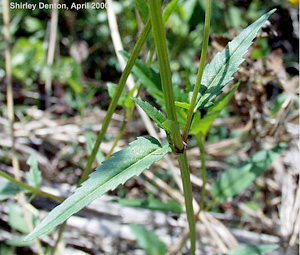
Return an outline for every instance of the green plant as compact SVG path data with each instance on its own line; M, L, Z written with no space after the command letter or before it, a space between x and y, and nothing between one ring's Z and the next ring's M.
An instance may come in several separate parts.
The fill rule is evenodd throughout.
M162 242L153 231L147 229L141 226L137 225L130 225L131 229L135 235L137 239L137 241L140 247L144 249L149 255L162 255L166 254L167 250L166 244Z
M275 250L279 247L278 246L277 244L273 244L269 245L259 245L257 246L253 245L249 245L238 248L233 250L226 255L258 255L267 254L271 251Z
M269 12L247 28L229 44L225 50L217 54L210 64L205 66L208 43L211 11L211 1L207 1L206 10L206 17L200 65L195 85L190 93L189 100L187 95L181 96L182 92L173 86L171 77L170 60L168 54L164 23L174 8L178 1L172 1L166 10L163 18L161 14L161 1L149 0L149 6L148 19L132 53L128 58L128 62L117 87L113 93L112 100L103 123L102 129L98 136L87 165L80 181L81 186L76 190L74 194L53 210L24 240L30 241L46 233L70 217L99 196L125 182L149 167L154 163L160 160L169 152L173 152L176 156L180 167L184 191L186 211L189 226L191 243L190 254L195 254L196 245L195 214L193 208L193 200L189 169L186 150L189 135L194 135L197 139L201 153L202 173L204 184L201 200L201 210L204 206L206 176L205 159L205 138L212 123L219 113L228 103L239 84L235 85L225 96L216 99L222 92L222 88L230 82L243 61L243 57L251 45L259 30L274 11ZM111 118L122 95L126 81L133 67L139 68L136 74L140 80L148 80L149 92L166 112L166 116L148 103L137 99L132 99L156 122L158 126L166 131L169 143L162 145L155 138L139 138L124 149L112 155L110 159L105 161L90 175L91 168L110 122ZM155 73L149 66L138 65L137 57L152 27L155 45L159 64L160 74ZM36 187L30 190L37 192L38 184L32 183ZM201 110L207 110L207 115L200 114ZM30 186L22 185L25 189Z

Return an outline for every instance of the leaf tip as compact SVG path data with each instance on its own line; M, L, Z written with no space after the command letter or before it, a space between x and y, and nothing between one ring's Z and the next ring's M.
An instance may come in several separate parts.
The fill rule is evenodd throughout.
M22 241L25 242L30 242L37 238L35 235L35 231L34 229L31 233L24 237Z

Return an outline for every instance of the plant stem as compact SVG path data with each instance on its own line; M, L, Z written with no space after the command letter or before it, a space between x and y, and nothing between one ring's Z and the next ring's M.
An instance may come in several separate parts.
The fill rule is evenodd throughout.
M61 197L45 192L38 189L34 187L17 180L11 176L0 170L0 176L1 176L13 183L29 191L34 194L45 196L59 201L63 201L64 199L65 198Z
M123 136L124 133L126 129L127 125L131 120L132 119L135 107L135 102L134 104L133 100L130 106L129 112L126 115L126 109L124 108L123 110L125 111L124 118L122 125L120 129L117 137L115 140L113 145L108 153L107 152L106 159L109 159L113 153L116 146ZM140 86L139 89L137 96L140 94L140 89L141 91L142 86Z
M172 83L171 72L169 62L168 51L166 41L166 37L161 12L161 5L160 1L154 1L150 0L149 2L151 18L152 25L159 63L162 82L162 88L166 107L166 111L168 119L173 121L177 124L177 118L175 106L175 102ZM173 132L174 145L176 149L181 150L185 149L183 145L179 129L177 129L176 132Z
M187 214L187 219L189 224L190 238L191 245L190 252L191 254L195 254L196 244L196 234L195 223L196 225L193 207L193 200L192 187L190 179L189 168L187 158L186 151L183 152L185 153L178 155L178 160L181 172L181 174L183 186L185 201L186 212Z
M102 126L101 130L98 134L93 150L87 164L81 177L79 181L79 185L86 180L91 171L92 165L95 159L97 153L101 144L110 122L113 114L115 110L120 97L124 88L127 79L142 47L145 42L147 37L150 32L151 28L151 23L149 19L145 26L136 43L120 79L115 93L110 104ZM178 0L172 0L166 8L164 15L164 22L167 20L177 4Z
M148 20L136 43L132 53L129 59L121 76L115 93L110 104L102 126L101 130L98 134L96 141L91 154L88 160L88 162L80 179L78 183L78 186L86 180L91 171L93 162L94 162L96 156L102 142L105 134L107 130L113 114L116 108L118 102L126 83L127 79L131 72L131 70L138 56L140 51L146 40L150 32L151 28L151 24L150 20ZM172 0L167 7L164 14L164 21L167 20L174 9L176 5L179 0ZM56 241L55 247L59 243L66 225L66 220L60 229L60 233ZM124 132L127 124L125 123L123 132ZM55 252L56 247L53 248Z
M162 85L167 115L168 119L174 122L174 126L178 123L177 118L175 107L175 102L171 77L171 71L170 69L168 51L166 41L166 36L165 32L164 25L161 13L161 1L154 0L150 0L149 2L151 22L152 22L152 27L154 34L154 38L159 62L161 78L162 78ZM182 178L184 193L186 210L190 233L191 246L190 253L195 254L196 239L195 222L193 207L192 185L191 187L189 170L185 148L180 134L180 130L175 128L176 129L171 130L171 136L174 149L176 151L179 153L178 158Z
M58 233L58 237L57 238L54 246L51 252L51 255L55 255L57 249L60 241L62 237L62 235L65 229L67 222L68 221L64 221L62 225L61 225Z
M151 28L150 21L148 21L145 26L143 31L138 39L136 44L123 72L120 79L115 93L109 106L107 113L103 122L101 130L98 135L97 139L90 157L79 182L79 184L86 180L91 171L92 165L94 161L99 148L101 144L110 122L113 114L115 110L119 99L121 95L125 85L128 77L142 47L146 40Z
M4 0L2 7L3 12L4 32L4 39L6 44L5 51L5 75L7 98L7 110L9 123L10 133L10 138L12 143L11 150L12 162L12 166L14 170L14 175L16 180L19 181L21 180L20 170L20 166L19 161L15 147L14 121L14 100L12 78L11 51L10 19L9 4L9 0ZM34 227L32 219L30 212L26 208L27 201L25 195L21 192L17 197L18 202L20 203L23 209L24 213L24 219L30 231L32 231ZM44 251L40 241L38 239L34 241L37 251L38 255L44 255Z
M199 134L199 136L196 136L196 137L200 151L201 165L202 176L203 184L201 194L200 205L200 209L199 214L200 212L200 211L204 210L204 199L206 195L206 190L207 176L207 172L205 160L205 138L203 135Z
M50 107L50 100L52 84L52 67L54 59L55 50L56 44L57 31L58 21L58 10L57 8L53 8L51 12L50 29L50 36L48 44L47 63L47 67L49 72L49 76L47 77L45 82L46 100L46 109ZM59 3L59 0L53 0L53 4L56 5Z
M134 101L133 100L129 101L131 102L129 109L129 113L125 114L123 122L118 135L113 145L110 150L106 156L106 159L110 158L113 152L115 147L117 146L118 142L122 137L126 129L127 125L131 120L133 116L135 107L136 105ZM154 51L150 51L149 60L148 58L147 65L149 67L151 65L154 54ZM138 89L138 91L136 95L136 98L139 98L140 94L142 91L143 86L139 83L137 83ZM126 112L126 109L123 110Z
M194 88L193 94L188 112L188 113L183 133L183 141L186 142L188 136L191 123L195 108L197 97L200 89L202 77L205 65L207 52L209 36L210 23L211 15L211 0L207 0L206 3L205 23L203 39L202 51L201 54L200 63L197 76L196 81Z
M122 109L125 111L124 117L124 121L123 119L122 125L119 131L118 135L113 144L109 152L107 153L105 158L108 159L110 158L113 153L115 148L122 137L126 129L127 124L131 119L132 116L131 111L133 114L133 111L134 107L131 107L129 111L131 112L128 114L126 114L126 109Z

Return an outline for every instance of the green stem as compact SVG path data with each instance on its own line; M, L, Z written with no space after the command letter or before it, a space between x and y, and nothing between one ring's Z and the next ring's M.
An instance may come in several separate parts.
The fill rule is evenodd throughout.
M188 113L183 133L183 141L186 142L188 136L191 123L195 108L197 97L200 89L202 77L205 65L207 52L209 36L210 23L211 15L211 0L207 0L206 3L205 25L204 30L203 43L200 61L196 82L194 88L193 94L188 112Z
M126 129L127 125L131 120L133 116L134 112L135 106L136 105L132 99L130 102L129 111L127 115L126 113L126 109L124 109L125 113L124 119L118 135L114 143L109 152L106 156L106 159L109 159L113 152L119 141L122 137ZM151 64L152 60L154 54L152 53L155 51L151 51L147 63L148 68ZM138 93L137 91L136 97L138 98L142 90L142 86L141 84L137 84L138 87L139 85Z
M122 138L127 126L127 125L131 120L132 119L135 107L135 105L134 101L131 101L131 103L130 108L128 113L126 115L126 109L124 109L125 113L124 115L124 119L122 125L120 129L117 137L115 140L113 145L107 155L106 154L106 159L109 159L111 156L120 139ZM140 85L137 95L137 97L138 97L141 91L142 86Z
M151 22L148 20L141 34L138 39L131 55L122 74L120 79L115 93L110 104L102 126L101 130L98 134L94 147L85 169L78 183L78 186L86 180L91 171L93 162L94 162L97 153L99 149L105 134L107 130L113 114L116 108L118 102L126 83L128 77L142 47L146 40L146 39L150 32L151 28ZM173 11L179 0L172 0L167 7L164 13L164 22L168 19L170 15ZM66 225L66 220L62 226L60 230L58 238L55 245L54 252L58 244L61 238ZM124 131L126 127L125 124Z
M118 143L122 137L126 129L127 124L130 120L132 116L131 112L133 112L132 108L135 109L132 107L131 106L130 113L129 112L128 117L126 116L127 114L124 115L124 119L121 127L119 131L118 135L113 144L109 152L107 153L105 158L108 159L110 158L113 153L114 150ZM123 110L126 111L126 109Z
M25 189L30 191L31 193L48 197L59 201L63 201L64 199L65 198L61 197L45 192L38 189L34 187L17 180L11 176L0 170L0 176L4 177L5 178L11 182Z
M170 69L168 51L166 41L166 36L163 22L161 12L161 0L150 0L149 3L150 10L150 14L154 36L155 44L159 62L162 85L167 115L168 119L174 122L174 125L178 125L176 112L175 107L175 102L171 77L171 71ZM179 153L178 158L182 178L184 193L186 210L190 233L190 237L191 245L190 254L195 254L196 241L195 218L194 219L193 203L192 186L191 186L189 170L185 148L181 137L179 128L175 128L170 131L173 145L175 151Z
M150 21L148 21L145 26L140 36L137 41L137 42L122 74L118 85L115 93L110 104L106 115L102 125L102 128L98 135L97 139L90 157L79 182L79 184L86 180L91 171L92 165L95 159L97 153L104 137L116 107L125 85L128 77L142 47L145 42L148 35L150 31L151 27Z
M203 210L204 210L204 199L206 195L206 190L207 176L207 172L205 158L205 137L200 134L197 136L196 137L200 151L201 165L202 177L203 183L201 195L200 204L200 211Z
M51 255L55 255L56 251L58 247L58 245L62 237L62 235L65 229L67 222L68 221L64 221L62 225L60 227L57 239L53 248L51 252Z
M173 121L177 124L177 118L175 106L175 102L172 83L171 72L169 63L168 50L167 48L165 31L161 13L161 1L156 1L150 0L149 2L151 19L154 35L155 44L159 62L162 82L162 88L166 107L166 111L168 119ZM175 149L179 150L183 150L184 148L181 137L179 128L175 131L177 132L173 132L173 136Z
M145 42L147 37L150 32L151 28L151 22L148 20L143 30L136 43L120 79L115 93L110 104L102 126L101 130L98 134L93 150L87 164L79 181L79 185L86 180L91 171L93 162L94 162L97 153L105 135L114 112L125 85L128 77L142 47ZM167 7L164 13L164 21L167 20L177 4L178 0L172 0Z
M191 245L190 252L191 254L195 254L196 244L196 234L195 223L196 225L193 207L193 202L192 185L191 185L189 169L186 152L182 154L178 155L178 160L181 172L181 175L183 186L185 200L185 204L187 216L188 224L189 224L190 238Z

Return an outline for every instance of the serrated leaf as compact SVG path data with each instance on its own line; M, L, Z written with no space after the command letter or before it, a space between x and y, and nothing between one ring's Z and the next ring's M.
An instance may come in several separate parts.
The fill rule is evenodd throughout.
M166 120L166 118L161 111L160 111L147 102L145 101L143 101L137 98L132 98L132 100L140 106L146 113L158 126L159 127L165 130L165 126L164 123Z
M42 181L42 174L40 170L39 171L38 163L36 159L35 154L32 154L28 159L26 163L30 166L30 168L29 172L26 173L26 179L29 185L33 186L34 187L39 188L40 185Z
M238 71L240 65L243 63L244 59L243 57L248 50L261 27L262 27L271 14L273 14L276 10L272 10L264 15L241 32L236 38L232 40L222 52L216 54L212 61L205 67L201 83L200 94L199 101L198 99L196 105L195 110L205 108L207 108L207 104L211 103L218 95L222 93L222 88L226 85L233 79L233 75Z
M81 187L78 188L72 196L67 199L61 204L52 210L47 217L43 220L41 224L36 227L25 239L25 241L30 241L42 235L64 221L90 203L94 200L110 190L115 189L118 185L123 184L129 179L137 175L141 174L142 171L150 167L154 163L163 158L167 153L171 151L171 148L168 144L162 147L156 139L140 137L126 148L114 154L111 159L104 161L102 165L97 168L96 171L91 174L88 180L83 183Z
M275 244L264 244L262 245L246 245L233 250L226 254L227 255L262 255L279 248L279 245Z
M204 115L204 117L199 120L200 119L194 118L194 119L191 126L190 134L192 134L196 135L200 133L204 136L206 136L211 126L220 113L228 104L235 92L238 88L240 83L236 83L230 90L230 91L218 99L214 104L208 111L206 115Z
M215 201L220 202L226 201L229 198L234 196L238 194L247 188L251 184L255 181L255 179L263 173L280 154L285 145L280 144L280 145L272 149L268 150L262 150L256 153L248 159L248 160L238 167L234 167L221 174L217 179L211 186L211 192L213 197Z
M143 226L135 225L131 224L133 225L130 225L131 229L135 235L136 236L138 245L142 248L150 255L162 255L166 254L167 250L166 244L161 241L155 233L154 231L148 230L144 227Z
M12 197L19 193L20 192L25 190L20 187L1 177L0 178L0 201L4 200L10 197Z

